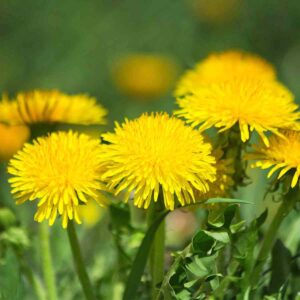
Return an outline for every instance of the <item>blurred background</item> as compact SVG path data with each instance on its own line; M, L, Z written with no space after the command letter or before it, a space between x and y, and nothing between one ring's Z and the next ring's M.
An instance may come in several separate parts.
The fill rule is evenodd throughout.
M38 88L49 89L54 88L71 93L84 92L96 97L110 110L110 120L122 120L124 116L134 117L145 111L164 110L171 112L174 107L174 100L171 95L174 80L183 70L192 66L211 52L235 48L250 51L263 56L277 67L280 79L292 89L298 97L300 93L299 79L300 75L300 3L296 0L158 0L149 1L129 0L76 1L4 0L0 2L0 84L1 90L12 94L17 91ZM145 97L139 92L127 92L125 87L128 82L119 83L117 72L123 72L124 81L141 80L140 76L134 76L133 65L117 70L127 57L135 55L156 55L172 64L171 69L157 65L158 70L152 70L152 77L160 77L156 84L161 84L161 92L147 93ZM152 68L144 66L144 70L137 70L138 75ZM146 83L136 82L141 85Z
M298 100L300 95L300 0L154 0L150 1L130 0L75 1L15 0L1 0L0 5L0 91L12 95L21 90L44 89L58 89L67 93L86 93L97 98L109 111L109 125L101 130L112 129L114 120L122 121L124 117L133 118L146 111L166 111L171 113L176 106L172 94L172 89L181 73L212 52L233 49L245 50L262 56L276 66L280 78L293 92ZM101 299L119 299L123 288L122 279L128 265L126 254L111 252L114 243L120 246L127 244L127 252L134 252L142 237L142 233L124 225L128 220L129 212L119 207L111 211L111 217L122 215L121 223L113 229L104 211L96 207L87 210L81 234L92 278L98 285L98 294ZM80 289L70 270L71 260L64 233L59 226L54 225L52 243L59 283L58 288L62 299L80 299ZM170 216L168 231L170 250L182 246L199 225L201 217L197 218L191 212L183 211ZM244 210L244 214L249 218L262 211L263 188L265 184L264 175L260 172L249 171L254 183L240 191L240 196L258 204ZM2 192L8 204L17 214L22 223L28 230L29 236L34 236L36 229L32 217L34 208L15 208L7 187ZM298 242L299 221L292 216L289 222L293 223L288 242L292 249ZM38 247L34 238L27 246L34 255L26 255L39 274ZM35 299L25 283L25 299ZM135 212L135 222L139 225L141 216ZM99 236L108 243L99 245ZM108 285L114 281L114 290L109 290ZM113 232L115 239L111 239L109 231ZM124 267L124 274L118 271Z

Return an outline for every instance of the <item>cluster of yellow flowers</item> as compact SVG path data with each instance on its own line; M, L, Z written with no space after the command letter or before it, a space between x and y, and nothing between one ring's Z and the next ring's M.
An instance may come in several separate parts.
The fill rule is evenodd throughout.
M65 229L70 219L80 223L79 208L93 199L101 205L106 204L99 191L112 192L116 195L121 194L125 201L132 198L135 205L147 209L152 201L162 201L166 209L173 210L178 204L182 206L212 197L226 196L233 182L231 178L234 171L229 160L224 156L221 149L213 149L210 143L205 140L202 131L213 126L224 132L238 123L243 143L248 141L252 132L257 132L263 143L256 147L251 157L258 160L255 165L264 169L272 167L271 174L282 167L279 177L291 170L296 170L291 185L296 186L300 172L300 137L298 121L300 115L292 93L277 80L275 71L271 65L259 57L236 51L230 51L224 53L211 55L192 70L187 71L179 81L175 93L179 107L175 115L184 118L186 122L176 117L163 113L144 114L135 120L127 120L122 124L116 123L114 132L102 134L102 141L72 131L53 133L27 144L9 162L8 172L13 175L9 180L18 203L38 199L38 209L34 219L40 222L47 218L51 226L59 214L62 218L62 224ZM39 122L57 122L87 124L103 124L106 111L92 98L82 95L69 96L56 91L36 91L17 95L15 100L3 99L0 105L0 122L14 124L29 124ZM269 138L268 133L275 134Z

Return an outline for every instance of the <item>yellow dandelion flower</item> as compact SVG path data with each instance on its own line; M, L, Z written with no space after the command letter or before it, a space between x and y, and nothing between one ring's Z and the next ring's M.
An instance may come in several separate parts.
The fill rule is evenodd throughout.
M214 149L212 153L216 160L216 180L209 183L209 191L205 193L197 193L197 190L195 193L196 200L200 202L200 207L206 209L212 210L213 209L219 209L227 206L223 203L206 204L202 202L212 198L227 197L231 197L231 189L234 185L233 175L234 173L233 163L232 159L223 158L223 151L219 148Z
M100 167L99 154L101 148L99 140L92 139L86 135L75 133L71 131L54 133L46 137L39 138L31 144L25 144L24 148L17 153L10 161L8 171L12 176L9 180L12 188L12 192L17 200L17 204L38 199L38 208L34 219L40 223L47 218L52 226L58 214L62 216L62 224L63 228L67 228L68 220L74 219L77 223L81 223L78 213L80 203L86 203L92 199L96 200L99 204L104 204L98 190L102 188L99 178Z
M45 123L54 123L58 122L62 123L81 124L87 125L92 124L104 124L107 112L101 105L97 104L96 99L83 94L75 95L68 95L55 90L47 91L34 90L34 91L17 94L16 98L10 102L5 95L0 103L0 122L11 124L22 124Z
M108 183L108 188L115 190L115 194L126 191L125 199L128 200L130 194L133 194L134 204L139 207L148 208L152 199L158 201L158 196L161 192L167 209L174 210L176 196L181 206L195 201L193 188L206 193L210 182L215 180L215 169L214 164L215 160L211 154L211 145L203 142L203 138L199 132L185 125L183 121L164 114L145 114L135 120L131 121L126 120L122 125L116 124L115 132L104 134L103 139L110 144L103 145L102 152L103 167L108 171L103 172L102 180Z
M211 198L224 197L228 197L230 194L230 188L235 184L232 177L234 173L233 163L232 159L222 158L224 152L220 148L216 148L218 149L213 150L212 154L216 160L215 168L216 166L216 180L209 183L209 189L206 193L202 193L197 195L197 200L203 201Z
M0 135L1 139L0 148L0 160L7 160L11 158L17 151L21 149L24 143L28 140L30 135L30 131L28 127L23 125L10 126L4 124L0 124Z
M253 159L258 160L251 167L257 167L263 169L270 169L268 176L269 179L275 172L280 170L277 178L279 179L283 176L289 171L293 176L291 183L291 187L294 188L298 181L300 174L300 132L291 130L283 130L282 133L284 138L280 138L277 136L270 136L270 146L268 147L261 145L254 145L254 151L248 155L247 154L247 159Z
M113 78L116 85L123 94L138 98L142 100L146 100L163 95L170 89L172 84L174 83L177 72L177 65L169 58L161 55L139 54L127 56L121 59L115 64L113 72Z
M231 50L225 52L212 54L198 64L197 64L195 68L186 72L181 78L178 83L175 93L176 96L184 96L182 95L193 93L194 89L204 84L216 83L231 80L237 78L251 78L263 80L276 80L276 73L272 65L258 56L238 51Z
M230 81L210 84L201 86L193 90L193 94L178 98L177 102L180 108L175 114L185 118L192 126L200 125L200 131L212 127L220 128L220 131L224 131L232 127L237 123L240 129L242 142L248 141L251 132L255 130L263 140L266 145L268 145L268 139L265 134L268 130L280 136L279 128L293 128L296 126L295 121L299 120L300 114L296 111L298 107L294 102L293 96L289 90L279 83L274 81L267 82L255 79L235 79Z

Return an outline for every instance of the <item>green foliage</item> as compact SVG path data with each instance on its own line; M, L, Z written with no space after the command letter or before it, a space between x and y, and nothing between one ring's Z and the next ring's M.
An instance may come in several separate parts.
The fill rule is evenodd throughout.
M214 218L210 218L206 225L206 229L199 230L194 236L191 244L184 253L179 253L175 254L174 262L169 272L168 281L164 281L161 287L161 295L169 295L170 299L208 299L208 297L214 297L211 299L231 299L234 295L241 299L246 299L249 292L249 275L252 268L254 248L257 243L258 231L260 227L266 219L267 213L265 212L259 217L247 226L244 221L239 220L237 216L238 205L232 204L219 211L219 218L216 218L217 213L213 210Z
M5 256L0 261L0 300L23 300L23 287L18 260L13 250L10 247L6 252Z

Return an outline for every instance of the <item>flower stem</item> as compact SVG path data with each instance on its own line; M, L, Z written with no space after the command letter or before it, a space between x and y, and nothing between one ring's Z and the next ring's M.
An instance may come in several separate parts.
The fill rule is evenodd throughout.
M49 239L49 228L47 223L43 222L39 225L39 231L40 243L42 259L43 274L47 291L48 297L49 300L58 300L57 293L55 279L55 275L54 273L51 253Z
M93 292L92 286L89 279L85 266L82 256L80 248L78 239L73 222L71 221L70 221L67 228L69 240L73 256L73 258L77 274L79 278L85 297L88 300L94 300L95 298Z
M149 264L151 277L152 281L151 286L151 299L154 300L157 296L159 291L156 286L163 281L164 275L164 265L165 243L165 221L163 220L159 226L155 235L152 245L149 257ZM148 223L149 228L161 210L159 203L153 203L149 208L147 219Z
M276 239L278 229L279 229L282 222L289 213L293 208L297 198L292 196L291 198L288 197L282 201L266 233L260 250L257 257L256 264L254 268L250 277L252 287L255 288L259 281L263 268Z
M25 262L21 261L21 266L22 272L25 276L26 277L29 284L31 284L32 287L35 292L37 299L42 300L47 300L45 290L40 280L33 271L29 268Z

